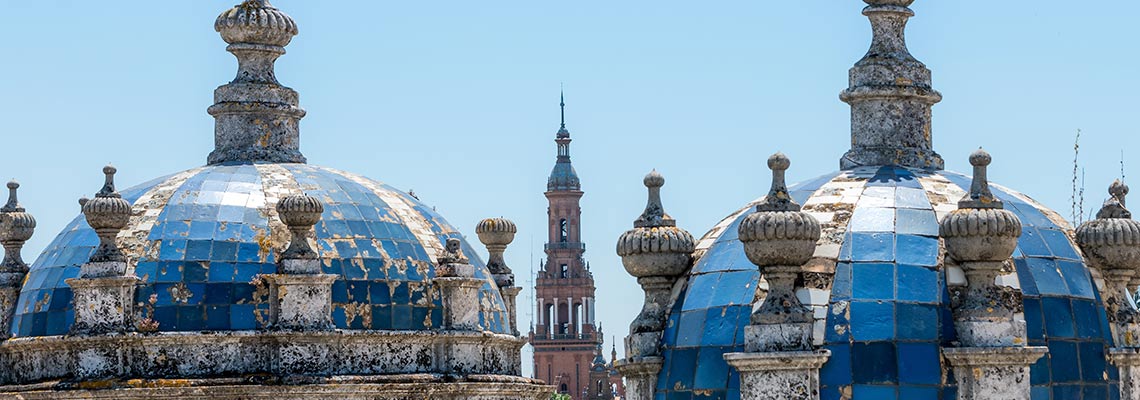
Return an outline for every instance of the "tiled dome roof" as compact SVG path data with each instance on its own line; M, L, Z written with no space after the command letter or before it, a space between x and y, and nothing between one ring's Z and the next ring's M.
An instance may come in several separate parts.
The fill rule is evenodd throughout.
M463 236L430 207L409 195L374 180L328 168L301 164L250 164L205 166L164 177L122 191L123 198L133 205L129 225L117 238L142 283L136 295L140 318L153 318L159 331L250 330L264 327L268 317L267 291L254 283L256 275L276 273L276 259L289 241L288 228L278 219L275 205L280 197L304 192L324 203L324 212L314 230L323 273L339 275L332 288L334 324L341 329L424 330L441 327L441 301L427 285L435 275L434 262L447 239ZM63 280L76 277L98 243L95 233L80 215L63 230L33 264L18 302L11 334L23 337L67 334L73 320L71 289ZM481 291L483 327L496 333L508 333L502 299L482 261L465 241L462 249L476 267L476 277L487 280Z
M813 282L809 273L798 296L815 310L815 342L832 353L820 373L823 399L858 398L893 399L954 399L956 390L950 366L941 359L939 350L956 340L946 277L961 277L956 267L945 265L938 237L939 221L970 188L970 177L950 172L886 166L866 167L830 174L789 188L793 198L823 224L823 237L807 270L835 274L831 287ZM1087 393L1099 393L1098 399L1106 398L1118 380L1117 369L1106 362L1105 348L1113 344L1100 294L1072 238L1072 228L1057 214L1019 193L994 185L994 193L1021 221L1024 227L1012 259L1017 272L998 279L1022 291L1029 346L1047 346L1050 352L1030 368L1034 395L1051 398L1093 398ZM724 219L698 242L696 261L673 308L664 335L664 365L658 381L657 393L671 399L739 398L739 374L722 359L722 353L742 351L759 275L756 266L747 259L737 228L755 202Z

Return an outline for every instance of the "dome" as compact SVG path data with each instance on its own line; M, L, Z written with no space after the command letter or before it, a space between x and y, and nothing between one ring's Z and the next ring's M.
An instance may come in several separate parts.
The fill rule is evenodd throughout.
M130 224L117 237L141 282L136 295L140 316L155 321L160 332L264 329L269 311L266 288L251 283L258 274L275 274L277 257L290 238L274 207L280 197L303 193L324 202L324 212L314 231L322 273L338 275L332 287L333 319L337 329L425 330L441 328L441 304L438 294L428 288L435 275L434 263L448 237L463 239L461 234L430 207L411 196L382 183L361 176L324 167L302 164L253 163L205 166L167 176L122 191L123 198L133 204ZM11 332L16 337L66 335L74 321L71 289L64 281L77 275L99 242L94 232L81 215L72 221L46 248L32 265L17 305ZM481 290L481 325L490 332L509 333L503 301L486 268L465 240L461 246L475 268L475 276L486 281Z
M548 179L547 191L568 190L580 190L580 181L578 176L571 163L567 160L566 162L557 162Z
M821 399L954 399L956 391L950 366L940 358L940 349L957 340L951 313L952 286L961 284L961 271L943 260L938 221L955 208L970 186L971 178L959 173L897 166L865 166L830 174L788 188L794 199L823 225L822 237L797 296L815 310L815 343L832 354L820 372ZM1106 361L1106 348L1113 344L1100 294L1072 238L1072 229L1061 216L1020 193L993 184L994 193L1024 225L1013 260L1016 272L999 278L1023 294L1029 346L1048 346L1048 354L1031 367L1033 398L1104 398L1115 389L1118 370ZM744 335L759 279L757 267L747 260L737 227L759 199L722 220L697 243L696 260L672 309L664 335L664 365L658 381L657 393L671 399L737 398L739 394L739 374L722 359L723 353L744 351Z

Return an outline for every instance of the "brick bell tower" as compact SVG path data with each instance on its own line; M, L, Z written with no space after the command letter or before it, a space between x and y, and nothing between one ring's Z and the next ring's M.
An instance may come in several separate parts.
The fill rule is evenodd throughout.
M548 212L549 238L545 246L546 258L537 274L535 293L536 310L535 325L530 334L530 342L534 349L534 365L535 377L555 386L557 392L569 395L576 400L582 400L589 387L591 368L598 348L601 344L603 336L595 324L595 284L588 265L584 260L585 244L581 242L580 200L583 195L578 177L571 164L569 148L571 138L565 124L565 104L563 95L561 104L562 112L562 124L556 135L557 160L549 178L545 195L549 203Z

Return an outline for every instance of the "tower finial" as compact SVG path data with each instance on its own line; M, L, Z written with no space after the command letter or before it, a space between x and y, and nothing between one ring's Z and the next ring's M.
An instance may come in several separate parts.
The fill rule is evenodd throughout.
M275 76L274 63L285 52L285 48L298 33L297 25L291 17L274 7L266 0L246 0L240 4L222 13L215 22L215 28L229 45L226 49L238 59L238 73L233 81L215 90L215 104L207 110L215 119L215 148L208 158L208 164L264 162L289 163L302 163L306 161L299 149L299 122L306 114L298 105L298 92L280 84Z
M980 148L970 155L969 160L973 168L973 176L970 191L958 204L959 208L982 209L1001 209L1004 207L1000 199L994 196L991 191L988 183L987 170L988 165L992 162L992 158L989 153Z
M564 92L564 87L560 91L560 111L561 115L560 122L560 128L557 134L557 139L569 139L570 132L568 130L566 126L565 109L566 108Z
M851 125L852 147L841 159L841 168L848 169L860 166L895 165L917 168L942 169L945 161L932 149L931 124L931 107L942 99L941 95L931 87L931 72L924 64L914 58L906 47L905 36L906 23L915 13L908 7L915 0L863 0L869 5L863 9L863 14L869 18L872 26L873 38L869 51L849 72L850 86L840 94L840 99L851 106Z
M643 182L648 190L648 198L647 205L643 213L635 222L634 227L653 227L676 226L675 220L664 211L660 195L661 188L664 184L665 180L661 174L654 169L644 177Z
M768 166L772 171L772 181L770 190L768 194L761 203L756 206L757 211L800 211L802 207L792 199L787 188L785 175L786 171L791 165L790 159L782 153L778 152L769 157L768 162Z

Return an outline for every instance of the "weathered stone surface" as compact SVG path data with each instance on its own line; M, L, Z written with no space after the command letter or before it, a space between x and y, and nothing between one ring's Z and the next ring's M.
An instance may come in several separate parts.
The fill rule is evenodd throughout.
M658 172L652 171L642 180L648 189L647 206L642 214L634 223L634 228L622 234L617 243L617 251L627 272L637 278L645 293L645 301L641 312L630 326L631 339L635 334L654 333L637 337L642 338L657 335L664 330L671 290L677 278L686 272L691 265L695 241L690 233L676 226L676 221L665 212L660 197L660 189L666 181ZM631 357L646 357L659 355L659 343L651 344L643 340L627 340L627 344L637 346L627 348L627 355Z
M1113 348L1109 349L1108 360L1119 369L1120 389L1120 399L1136 399L1140 398L1140 349L1136 348Z
M15 181L10 181L7 185L9 192L9 197L5 205L0 208L0 244L4 249L4 257L0 264L0 339L8 338L16 305L23 283L29 268L22 258L21 251L24 243L32 237L36 224L34 217L30 214L18 202L18 189L20 185Z
M80 382L96 379L181 379L219 377L252 374L323 376L425 373L450 374L458 376L474 374L519 375L523 340L509 335L451 331L238 331L211 333L192 332L151 334L135 333L104 335L12 339L0 344L0 384L9 385L78 378Z
M115 332L124 332L134 329L133 312L135 305L133 301L138 278L133 276L115 276L98 278L73 278L65 281L72 288L75 307L75 322L72 327L72 332L78 334L101 334Z
M953 366L958 386L958 400L990 400L995 399L1026 400L1030 399L1030 366L1047 353L1047 347L992 347L988 348L975 347L971 348L943 348L943 354L947 362Z
M318 263L314 262L306 263L297 261L308 260L316 260L319 256L309 243L309 237L315 224L320 221L324 208L320 200L311 196L302 194L284 197L275 205L278 215L291 232L291 239L289 245L281 254L282 261L279 266L279 273L291 273L314 274L320 272Z
M1124 206L1129 188L1118 180L1109 187L1110 197L1097 214L1097 219L1082 224L1076 231L1077 242L1093 266L1099 270L1105 281L1105 288L1102 293L1106 310L1116 347L1140 347L1140 314L1128 294L1135 293L1135 283L1140 275L1140 221L1136 221L1131 218L1131 212Z
M841 158L841 168L846 169L867 165L897 165L920 168L943 169L944 161L932 148L931 121L931 107L943 97L931 87L931 71L910 54L905 41L905 30L908 19L915 14L908 7L912 1L870 0L863 12L870 20L874 37L869 52L849 71L850 85L839 97L851 106L851 124L852 148Z
M100 240L99 246L90 259L90 263L109 263L114 262L125 263L127 260L116 244L117 234L130 222L131 204L121 198L115 189L114 174L118 171L113 166L107 165L103 170L105 177L105 183L102 189L91 200L81 199L80 203L87 222L96 232ZM104 274L92 274L92 271L83 271L80 276L86 278L114 276L122 275L122 272L110 271Z
M762 304L751 313L751 326L746 328L746 351L779 351L810 350L812 346L812 324L814 320L811 310L802 304L795 294L795 283L803 269L803 265L812 258L821 235L820 223L812 216L800 211L801 207L791 197L785 184L785 173L792 163L783 153L776 153L767 160L773 175L770 192L756 207L756 211L744 218L738 229L739 237L749 260L758 267L763 277L769 283L767 291Z
M269 286L270 320L270 327L277 329L300 330L327 330L333 328L331 313L332 306L331 289L332 285L339 276L330 274L300 275L283 274L261 275Z
M466 379L457 381L438 375L417 374L380 377L338 377L315 380L289 380L267 379L264 385L257 384L256 379L246 378L214 379L104 381L97 385L39 385L20 392L0 392L21 399L104 399L127 400L162 399L272 399L323 400L418 400L427 398L445 400L548 400L554 390L540 381L499 376L470 376Z
M625 387L627 400L653 400L658 377L664 362L663 358L655 356L648 357L628 357L624 360L615 361L615 367L621 375L625 378L626 382Z
M298 92L280 85L275 76L274 65L276 59L285 53L285 47L299 31L293 19L264 0L248 0L219 15L214 27L229 45L227 50L234 54L239 63L237 77L230 83L219 87L215 92L215 104L207 110L215 119L215 149L208 158L210 164L257 161L302 163L306 161L299 149L300 140L299 123L306 113L299 107Z
M740 391L741 399L750 400L804 400L819 399L819 370L831 355L827 349L817 351L763 352L730 353L724 354L724 359L740 373Z

